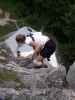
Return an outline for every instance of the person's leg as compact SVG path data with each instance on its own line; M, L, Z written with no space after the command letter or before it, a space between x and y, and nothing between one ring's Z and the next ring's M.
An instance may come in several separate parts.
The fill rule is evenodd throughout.
M43 65L43 62L44 58L39 54L36 59L38 61L42 63Z
M33 63L37 65L38 66L40 66L40 68L44 66L42 66L43 64L43 60L42 56L39 55L37 56L36 57L33 61Z
M20 57L20 51L17 51L17 57Z

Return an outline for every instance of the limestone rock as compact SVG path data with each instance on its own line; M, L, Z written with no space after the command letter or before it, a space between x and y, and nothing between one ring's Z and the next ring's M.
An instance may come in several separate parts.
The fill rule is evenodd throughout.
M65 94L62 90L63 89L60 89L53 87L48 91L47 96L47 100L69 100L69 97L66 95Z
M0 57L4 57L6 61L4 62L0 62L0 73L4 73L5 76L5 72L11 72L9 73L14 72L16 73L16 77L18 77L13 80L11 79L9 82L6 78L5 80L1 79L0 82L0 97L4 100L4 99L7 100L26 100L24 99L29 100L61 100L59 99L64 100L68 100L70 99L68 98L72 96L70 92L69 96L66 92L63 91L63 80L66 74L65 67L60 65L59 66L58 68L55 68L50 65L49 67L44 67L36 68L36 65L33 64L32 59L15 59L12 54L10 49L4 44L1 44L0 47ZM70 68L70 70L67 77L69 78L67 78L69 82L69 84L75 85L73 84L75 84L74 77L75 79L74 74L75 70ZM18 79L20 79L16 81L20 82L18 84L15 80ZM74 63L73 68L75 65ZM71 82L72 81L74 82ZM74 96L74 93L73 94Z
M15 100L12 98L16 98L17 96L18 94L19 96L19 92L12 88L0 88L0 96L1 100ZM9 98L11 99L8 99Z
M67 77L67 80L71 88L75 90L75 61L70 67Z
M48 77L47 75L46 82L49 87L55 86L54 87L60 88L64 87L62 86L63 84L63 80L66 75L66 71L64 66L60 66L58 69L54 69L53 72L49 72Z

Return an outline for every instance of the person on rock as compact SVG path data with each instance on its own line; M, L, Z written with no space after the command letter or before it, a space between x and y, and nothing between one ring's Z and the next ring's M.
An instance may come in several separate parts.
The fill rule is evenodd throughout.
M49 59L51 55L55 52L56 48L56 46L55 42L51 39L49 39L49 37L43 35L37 36L39 35L33 35L33 37L31 37L31 40L29 44L30 45L33 47L34 51L35 51L33 55L35 56L36 60L37 61L42 63L40 64L43 64L43 60L46 58L49 62L50 59ZM28 38L24 35L20 34L16 36L16 41L18 45L19 46L24 43L26 43L26 38ZM18 51L17 50L17 55L20 56L20 52Z
M19 48L24 44L26 39L25 35L18 34L16 37L17 47L17 57L20 57L20 53Z

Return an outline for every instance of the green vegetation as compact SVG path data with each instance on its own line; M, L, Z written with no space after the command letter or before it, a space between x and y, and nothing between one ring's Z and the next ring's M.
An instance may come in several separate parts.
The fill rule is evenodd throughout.
M0 70L0 80L4 80L7 81L5 80L10 81L11 80L18 81L17 78L17 76L15 72L5 70L1 72Z
M20 89L25 87L24 83L20 81L21 80L17 77L17 73L12 71L5 70L1 72L0 70L0 81L10 81L8 82L13 81L17 82L16 83L15 89L19 90L17 89L21 88Z
M8 33L16 30L16 27L14 23L10 23L3 26L0 26L0 37L2 37L4 35L8 34Z
M14 23L10 23L3 26L0 26L0 41L4 40L6 35L10 33L11 32L15 31L16 29L16 25Z

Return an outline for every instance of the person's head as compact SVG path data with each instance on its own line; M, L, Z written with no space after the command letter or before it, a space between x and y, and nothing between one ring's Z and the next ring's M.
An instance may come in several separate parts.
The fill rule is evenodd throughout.
M17 44L21 44L25 43L26 38L25 35L19 34L16 36L16 40Z

